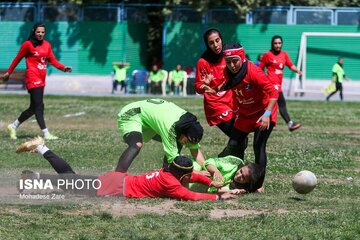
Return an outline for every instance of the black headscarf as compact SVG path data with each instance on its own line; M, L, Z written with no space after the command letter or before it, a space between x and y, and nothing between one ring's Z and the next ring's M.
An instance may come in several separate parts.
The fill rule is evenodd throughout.
M169 172L176 177L180 181L184 176L192 173L193 171L193 163L189 158L182 156L177 156L169 165L167 169L164 170Z
M177 121L175 125L175 131L178 138L181 134L185 134L190 142L193 143L197 143L202 139L203 135L203 128L197 120L196 116L188 112L185 113L185 114L180 117L179 121Z
M203 38L204 42L206 46L206 50L203 53L201 57L202 58L206 60L208 62L213 64L219 62L222 58L223 55L222 52L219 54L214 53L210 48L208 45L207 37L216 32L218 34L223 44L223 39L221 34L219 30L215 28L210 28L204 33Z
M32 44L34 47L38 46L42 44L43 40L38 40L35 35L36 29L39 27L44 27L45 29L45 25L42 23L38 23L34 25L32 29L29 37L28 40L30 40Z
M273 47L274 40L276 39L280 39L283 44L283 40L281 36L280 35L276 35L272 37L271 45L271 49L270 51L275 55L279 54L281 51L280 49L280 51L276 51Z

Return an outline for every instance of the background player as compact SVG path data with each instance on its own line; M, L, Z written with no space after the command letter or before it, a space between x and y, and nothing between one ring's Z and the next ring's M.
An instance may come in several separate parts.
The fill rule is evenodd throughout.
M44 114L44 107L43 98L45 85L47 62L59 69L65 72L72 72L72 67L64 65L57 61L53 53L50 43L44 40L45 32L45 24L39 23L33 26L28 40L23 43L16 57L15 57L6 73L2 77L4 81L8 80L11 74L21 60L25 57L26 59L26 72L25 81L26 87L30 96L30 104L29 108L22 112L20 116L11 124L7 128L11 139L17 139L16 130L21 124L35 114L36 119L39 126L45 139L50 140L59 138L50 133L45 125Z
M283 51L282 48L283 41L281 36L277 35L272 37L271 45L271 49L263 55L260 65L261 69L267 68L267 72L268 78L276 84L279 91L278 105L280 114L287 124L290 131L293 131L301 127L301 124L293 122L290 117L287 111L285 98L283 92L282 87L283 75L284 67L286 66L294 72L301 76L302 72L293 64L288 55L287 52Z

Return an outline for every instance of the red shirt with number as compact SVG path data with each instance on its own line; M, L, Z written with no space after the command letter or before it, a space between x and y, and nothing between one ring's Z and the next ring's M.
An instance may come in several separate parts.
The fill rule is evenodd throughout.
M232 90L222 91L215 94L211 94L207 93L202 89L200 88L203 83L201 74L202 72L213 75L213 79L210 84L212 88L221 84L225 82L226 80L224 76L224 70L227 66L223 57L219 62L214 64L210 63L204 59L200 58L197 64L196 72L195 87L195 91L199 94L204 94L204 110L207 121L210 126L219 124L227 121L233 118L233 113Z
M266 52L263 56L260 66L261 69L267 68L267 72L268 78L278 85L279 91L280 92L282 92L282 84L284 68L286 66L290 68L295 65L294 64L290 59L287 53L287 52L281 50L279 54L276 55L271 51Z
M169 172L165 172L164 169L160 169L160 170L140 175L127 175L126 173L116 172L110 172L98 178L101 182L101 186L97 192L97 196L123 196L129 198L144 198L148 197L153 198L171 198L196 201L197 200L216 200L218 195L203 193L199 193L191 191L185 187ZM208 186L212 183L211 179L196 173L192 173L190 182L196 182Z
M42 87L45 86L46 73L47 67L47 62L48 62L55 67L63 71L65 70L65 66L58 61L55 57L52 50L50 43L45 40L43 40L41 44L35 47L33 45L30 40L26 40L22 45L17 55L11 64L7 72L11 74L20 61L25 57L26 59L26 70L25 83L28 90L32 88Z
M279 94L277 89L273 82L269 80L263 71L249 60L247 63L247 72L245 77L239 84L232 88L234 100L235 112L236 116L235 118L234 127L244 132L251 132L255 130L255 128L261 125L261 121L257 122L258 119L264 114L265 110L269 103L269 99L277 99ZM277 110L275 106L270 117L270 121L275 125L276 124Z

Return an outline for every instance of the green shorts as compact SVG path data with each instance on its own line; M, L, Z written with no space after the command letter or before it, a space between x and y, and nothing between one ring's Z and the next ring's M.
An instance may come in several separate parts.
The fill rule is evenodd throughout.
M118 115L118 126L120 133L121 136L123 137L127 134L131 132L138 132L142 133L144 143L145 142L147 142L155 136L156 134L153 130L148 127L145 127L143 123L139 114L140 114L140 108L138 107L129 107L122 109Z

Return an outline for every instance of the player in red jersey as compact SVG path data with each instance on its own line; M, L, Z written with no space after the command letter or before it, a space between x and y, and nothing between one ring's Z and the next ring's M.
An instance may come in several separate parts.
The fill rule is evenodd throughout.
M64 72L71 72L72 68L69 66L65 66L56 59L53 53L50 43L44 39L45 33L45 24L39 23L34 25L28 40L23 43L17 55L12 62L6 73L2 77L4 81L7 81L19 62L25 57L26 59L26 72L25 81L26 87L30 96L30 104L29 108L22 112L18 119L17 119L7 127L11 139L17 139L16 130L21 124L35 114L36 119L40 127L45 139L49 140L53 139L57 139L57 137L51 134L46 127L43 114L44 110L44 106L43 99L46 75L47 63L49 63Z
M272 39L271 45L271 49L263 55L260 65L261 69L267 68L267 74L269 79L275 83L276 83L279 90L279 96L278 101L279 111L282 117L287 124L290 131L293 131L301 127L301 124L291 121L290 117L287 111L285 98L282 89L283 73L285 65L294 72L301 76L302 72L293 64L288 55L287 52L283 51L282 48L283 41L281 36L275 35Z
M54 189L58 186L59 180L71 182L88 182L89 184L82 187L60 188L65 190L69 190L73 193L94 196L119 196L129 198L172 198L186 200L216 200L234 198L240 191L236 190L215 194L199 193L191 191L185 187L190 182L196 182L209 187L213 186L217 188L220 188L227 184L222 184L215 182L204 176L193 172L193 164L191 160L183 156L178 156L170 163L168 167L150 173L139 175L130 175L120 172L109 172L100 176L89 176L79 175L75 173L67 162L58 156L47 147L40 136L20 145L17 150L16 153L27 152L36 152L42 155L52 166L59 175L44 174L36 173L29 171L23 171L22 179L41 179L45 181L48 179L53 183ZM81 183L72 185L81 186Z
M233 155L238 157L244 159L245 148L243 147L249 133L254 132L254 137L253 146L255 157L255 162L263 168L263 173L261 178L257 183L253 183L260 189L257 191L263 191L262 187L265 174L265 170L267 162L266 144L274 126L276 125L276 103L279 94L275 86L267 77L261 69L251 62L246 60L245 56L245 52L243 48L240 44L228 44L224 46L224 55L227 67L225 70L225 76L228 80L225 85L216 87L216 89L232 89L236 114L234 125L228 145L219 156ZM205 87L206 92L217 92L213 88Z
M206 46L206 50L198 61L196 71L195 89L198 94L204 94L204 110L207 121L210 126L216 125L222 131L229 136L233 125L233 114L232 91L228 90L218 92L215 94L208 93L202 88L205 83L212 87L214 87L224 82L225 82L224 71L226 67L225 61L222 54L223 42L221 34L219 30L212 28L204 32L204 41Z

